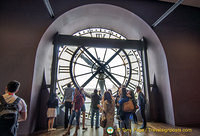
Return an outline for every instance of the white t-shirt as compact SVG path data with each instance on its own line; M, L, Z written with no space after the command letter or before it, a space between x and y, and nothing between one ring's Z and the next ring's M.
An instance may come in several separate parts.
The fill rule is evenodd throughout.
M17 97L14 93L14 95L10 95L7 93L6 92L3 96L6 102L8 103L12 103L16 100L18 96ZM21 97L20 100L18 104L19 112L19 113L22 112L27 112L27 106L25 102ZM20 120L20 115L19 118Z

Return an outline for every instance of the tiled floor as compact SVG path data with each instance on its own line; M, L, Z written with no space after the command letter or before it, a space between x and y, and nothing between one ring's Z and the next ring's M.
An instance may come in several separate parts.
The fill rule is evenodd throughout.
M140 129L139 128L141 124L140 122L138 125L134 124L132 124L132 132L131 136L200 136L200 129L190 128L178 127L174 127L170 125L162 123L158 123L148 122L147 125L148 126L146 130L142 130ZM82 126L80 126L80 128L78 132L78 136L103 136L103 129L101 128L98 129L92 128L89 126L87 131L82 130ZM61 136L67 131L63 129L65 128L57 128L57 130L55 131L47 132L46 130L38 132L36 132L31 136ZM74 126L71 130L71 135L69 136L73 136L74 130L75 132L75 128Z

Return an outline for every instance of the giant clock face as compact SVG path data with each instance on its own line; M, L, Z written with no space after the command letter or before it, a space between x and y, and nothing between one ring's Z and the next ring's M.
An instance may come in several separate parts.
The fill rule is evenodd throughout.
M125 84L129 90L135 90L136 86L143 86L142 66L140 54L137 50L125 49L108 48L104 48L82 47L70 46L66 45L66 46L59 47L58 62L57 81L56 86L57 90L56 90L59 100L62 101L63 97L64 90L67 86L68 83L71 83L73 87L84 87L85 92L89 94L92 93L95 88L101 91L102 95L106 89L111 89L114 95L116 93L117 89L121 84ZM125 40L126 38L119 34L111 30L99 28L92 28L88 29L82 30L74 34L74 36L81 36L103 38L121 39Z

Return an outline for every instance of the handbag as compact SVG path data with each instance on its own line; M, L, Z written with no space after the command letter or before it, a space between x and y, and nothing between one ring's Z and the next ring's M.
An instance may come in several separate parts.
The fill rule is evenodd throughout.
M123 104L123 111L126 112L132 112L134 109L134 105L131 99L128 99L130 100L124 103Z
M100 126L104 128L105 128L107 121L105 112L103 110L103 112L100 118Z

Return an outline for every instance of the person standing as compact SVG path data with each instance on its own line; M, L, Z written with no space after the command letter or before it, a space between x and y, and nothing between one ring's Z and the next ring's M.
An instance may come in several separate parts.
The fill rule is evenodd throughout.
M72 113L70 117L69 125L67 129L67 131L63 136L71 135L70 134L70 129L72 125L72 123L74 119L75 116L76 118L76 127L75 131L74 136L77 136L78 135L78 131L80 122L80 114L81 108L83 105L84 101L79 89L77 88L76 87L75 92L73 98L72 105L73 103L72 112Z
M82 117L83 115L82 121L82 125L83 125L82 129L85 130L87 130L87 127L85 127L85 114L86 110L85 103L86 98L84 93L84 89L82 88L81 87L80 92L84 100L83 106L81 107Z
M131 112L127 112L123 111L123 105L124 103L129 101L129 98L127 96L127 92L126 88L122 87L119 91L120 95L119 106L119 110L121 122L120 127L122 135L122 136L124 135L124 131L122 130L129 130L131 129L131 125L129 119L129 118L131 114ZM128 132L131 133L131 131Z
M137 103L135 99L135 96L134 91L130 90L127 92L127 96L130 100L131 98L134 105L134 111L132 113L133 120L136 125L137 123L137 117L135 113L137 108Z
M18 122L25 121L27 118L27 106L24 100L16 95L15 94L19 91L20 83L19 81L13 80L8 83L5 90L5 94L1 95L0 98L0 134L2 136L16 136L17 134ZM13 111L13 108L15 108L17 113L18 114L14 114L14 110L12 115L14 115L13 118L6 118L7 114L5 114L6 106L8 107L11 106ZM14 106L14 107L12 106L13 104ZM7 110L9 110L8 108Z
M136 91L138 94L138 103L140 112L142 117L143 123L140 129L145 129L146 127L146 121L145 112L145 108L146 100L144 94L143 94L140 86L138 86L136 87Z
M57 113L56 109L58 106L58 99L56 98L56 94L54 93L53 92L50 96L47 104L48 108L47 112L48 122L48 131L56 130L57 129L53 128L55 117L56 119Z
M110 89L108 89L108 91L111 95L112 98L115 102L115 99L112 93L112 90Z
M116 97L115 100L115 105L117 110L116 111L116 117L118 120L118 125L120 129L120 119L119 106L119 102L120 98L119 93L120 86L117 91Z
M114 123L115 107L115 102L112 98L110 93L107 91L104 93L104 99L103 103L102 114L104 111L107 120L106 125L104 129L104 131L103 136L109 136L110 134L107 133L107 128L110 127L114 128ZM115 135L114 132L112 135Z
M69 118L71 115L72 103L72 93L74 92L74 88L72 88L70 82L69 84L68 82L67 87L64 92L64 97L63 102L65 106L65 110L64 125L65 130L68 126L69 122ZM68 114L68 112L70 112L70 116Z
M92 113L91 120L91 128L93 128L94 120L94 116L96 113L96 123L95 127L96 129L99 128L99 109L98 104L99 106L101 98L97 93L97 89L95 89L93 93L91 95L91 109Z

